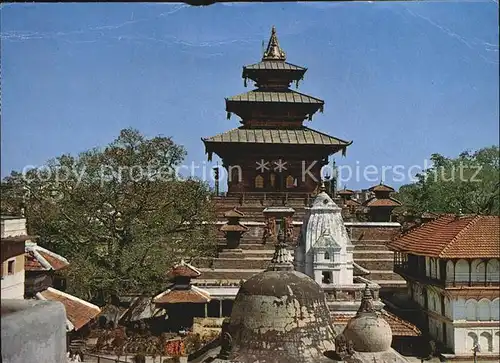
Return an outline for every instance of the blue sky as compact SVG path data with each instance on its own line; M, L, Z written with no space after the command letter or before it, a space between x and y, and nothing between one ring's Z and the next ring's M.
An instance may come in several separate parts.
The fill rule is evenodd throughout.
M180 4L14 4L2 6L2 96L1 169L2 177L27 165L42 165L46 160L64 153L76 153L111 142L123 127L135 127L148 136L162 135L171 136L188 150L188 160L202 165L206 158L201 139L240 126L236 117L226 120L224 97L248 91L241 78L241 66L259 61L263 41L268 39L271 26L275 25L288 61L309 68L298 91L325 99L325 112L316 116L307 126L353 142L344 158L336 157L337 165L358 166L422 165L433 152L455 157L465 149L476 149L498 143L499 124L498 51L498 4L493 1L459 2L268 4L228 4L194 8ZM361 179L346 182L350 188L368 187L374 182ZM387 182L396 186L403 182L391 180L389 175Z

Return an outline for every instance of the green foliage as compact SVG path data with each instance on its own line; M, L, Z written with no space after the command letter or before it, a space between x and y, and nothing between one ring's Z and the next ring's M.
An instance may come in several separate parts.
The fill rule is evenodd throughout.
M121 131L120 136L105 148L86 151L77 156L63 155L49 162L45 168L31 170L24 175L14 172L1 184L7 198L2 195L2 210L17 213L24 204L30 232L40 236L40 244L68 258L71 264L67 272L69 291L85 299L132 292L153 294L166 285L165 274L170 267L182 257L186 259L197 256L205 256L213 251L216 240L211 222L215 221L215 209L209 197L211 192L207 184L194 180L179 180L176 176L175 168L180 165L186 154L183 147L175 144L170 138L163 137L145 138L137 130L127 129Z
M467 213L487 215L499 215L499 193L500 183L499 150L498 146L484 148L472 153L468 151L462 153L456 158L447 158L439 154L432 154L431 159L433 166L417 176L418 180L414 183L402 186L395 197L403 203L405 209L411 213L420 214L426 211L438 213Z

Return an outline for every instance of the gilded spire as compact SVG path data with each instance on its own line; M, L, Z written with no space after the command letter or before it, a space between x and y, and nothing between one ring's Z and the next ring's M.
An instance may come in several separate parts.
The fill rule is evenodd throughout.
M275 27L273 26L272 28L271 37L270 37L266 51L265 51L262 59L263 61L270 60L279 60L283 61L286 59L286 55L279 45Z

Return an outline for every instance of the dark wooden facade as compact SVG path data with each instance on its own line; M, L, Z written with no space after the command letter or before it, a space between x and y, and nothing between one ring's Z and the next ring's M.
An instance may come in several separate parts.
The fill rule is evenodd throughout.
M241 127L203 140L210 161L214 152L222 159L226 174L228 193L279 192L313 193L321 181L321 168L328 163L328 157L339 151L345 151L350 142L333 137L307 127L303 124L305 120L311 120L315 113L323 110L324 101L289 89L291 82L298 83L303 77L307 69L286 62L285 54L279 45L274 27L270 39L261 62L243 67L243 75L246 84L249 78L258 89L226 99L226 109L229 119L233 113L241 118Z

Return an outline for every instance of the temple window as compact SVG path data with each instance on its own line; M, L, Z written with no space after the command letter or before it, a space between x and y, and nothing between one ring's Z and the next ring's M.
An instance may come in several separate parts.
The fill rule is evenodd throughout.
M322 283L326 284L330 284L332 281L332 276L330 271L323 271L322 273L323 277L322 279Z
M257 175L255 178L255 188L259 188L260 189L264 188L264 177L263 179L262 175Z
M14 273L15 267L14 269L15 264L15 260L10 260L9 262L8 260L7 271L8 275L13 275Z
M241 168L238 166L230 166L229 169L229 173L231 178L230 182L237 184L238 183L242 181L242 175Z
M330 260L330 256L328 252L325 252L324 255L324 259L326 260Z
M270 183L271 187L275 187L276 181L276 174L272 173L270 175Z
M288 175L286 179L286 188L293 188L294 186L294 179L292 175Z

